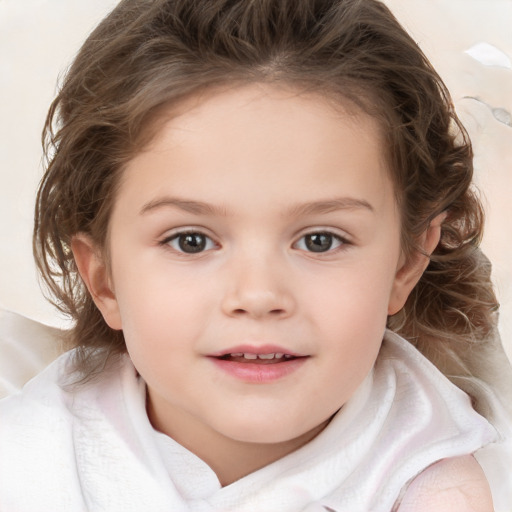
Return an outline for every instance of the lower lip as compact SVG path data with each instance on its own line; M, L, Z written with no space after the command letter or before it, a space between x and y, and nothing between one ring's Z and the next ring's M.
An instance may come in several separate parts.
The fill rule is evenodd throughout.
M306 361L309 357L303 357L283 362L270 364L246 363L235 362L216 358L211 358L218 368L230 375L245 382L254 383L265 383L272 382L285 377L298 370Z

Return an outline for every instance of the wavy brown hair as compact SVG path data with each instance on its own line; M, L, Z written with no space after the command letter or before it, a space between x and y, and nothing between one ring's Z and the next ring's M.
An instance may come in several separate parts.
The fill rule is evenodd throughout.
M33 246L38 267L54 304L75 321L68 338L77 349L79 368L89 376L111 355L126 351L122 333L109 329L80 279L70 246L73 235L84 232L105 249L110 215L123 166L149 141L156 130L159 113L188 96L212 87L257 82L280 84L319 94L378 118L388 150L388 162L402 216L402 247L409 256L415 254L415 242L436 215L447 211L440 240L427 269L401 312L389 319L389 327L406 337L451 377L478 375L478 346L483 346L494 325L497 305L490 281L490 265L479 250L483 223L483 210L472 188L472 148L466 132L457 117L445 85L411 37L403 29L385 5L375 0L123 0L88 37L72 64L49 111L43 135L47 167L37 197Z

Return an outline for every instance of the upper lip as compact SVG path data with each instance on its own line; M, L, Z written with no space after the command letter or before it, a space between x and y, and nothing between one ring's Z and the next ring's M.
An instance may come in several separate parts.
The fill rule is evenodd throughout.
M232 354L237 354L239 353L261 355L279 353L296 357L304 357L308 354L301 354L281 346L265 344L267 345L251 345L246 344L242 345L239 345L220 350L216 352L209 354L209 357L220 357Z

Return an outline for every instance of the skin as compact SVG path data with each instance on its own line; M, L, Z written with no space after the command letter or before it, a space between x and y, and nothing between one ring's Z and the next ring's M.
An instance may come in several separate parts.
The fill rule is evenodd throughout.
M286 455L314 438L357 389L373 366L381 344L387 317L400 309L429 261L424 255L405 261L400 248L400 219L383 153L379 128L372 118L333 107L320 97L259 84L221 91L188 100L177 111L169 111L153 142L126 166L109 225L110 266L86 235L76 235L72 246L80 273L109 326L123 330L130 358L148 385L148 415L155 428L174 438L210 465L224 486ZM241 344L273 344L308 357L298 370L274 382L246 383L220 370L208 356ZM182 231L199 233L206 247L200 253L185 253L179 243ZM430 254L439 240L441 218L434 221L419 243ZM325 233L331 245L325 252L312 252L306 242L315 233Z
M433 464L411 483L400 505L398 512L428 512L435 511L448 512L452 511L469 512L490 512L494 510L489 486L483 471L477 462L471 455L446 459Z

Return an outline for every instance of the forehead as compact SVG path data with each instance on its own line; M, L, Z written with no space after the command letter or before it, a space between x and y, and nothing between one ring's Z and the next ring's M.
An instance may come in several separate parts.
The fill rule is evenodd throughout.
M213 127L215 132L221 127L239 133L242 129L244 134L267 132L270 127L276 132L281 130L281 137L274 142L281 145L286 139L286 134L293 132L298 135L299 130L307 137L314 137L315 133L331 138L337 136L336 125L350 123L353 130L363 130L380 143L383 139L382 130L377 119L364 112L362 108L340 94L311 90L290 84L270 84L257 82L246 84L242 83L229 87L223 86L207 88L199 92L191 94L169 106L165 106L154 116L151 133L155 135L145 149L150 149L172 132L173 137L177 143L181 134L185 139L187 130L205 133Z
M300 92L294 89L260 84L254 84L235 88L209 91L195 95L163 111L155 127L155 136L147 147L132 159L126 167L120 189L120 193L131 193L133 201L139 200L136 196L145 195L146 202L159 195L162 184L173 189L170 193L190 196L190 186L194 193L203 191L214 203L238 189L242 199L244 190L249 192L265 186L270 193L280 185L288 188L289 198L307 195L328 195L333 179L349 190L358 191L363 182L375 202L381 199L384 184L389 188L381 131L378 122L349 103L344 104L316 94Z

